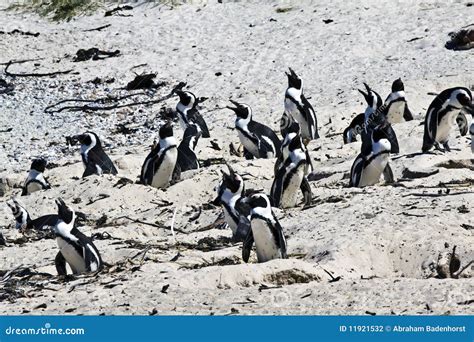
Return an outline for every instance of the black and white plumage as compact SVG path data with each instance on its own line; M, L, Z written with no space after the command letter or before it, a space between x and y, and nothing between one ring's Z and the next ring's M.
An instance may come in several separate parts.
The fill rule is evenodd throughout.
M270 194L271 204L276 207L287 208L295 207L297 203L298 193L301 188L303 193L305 205L310 205L312 198L311 188L306 176L310 173L311 167L311 162L308 151L302 141L300 133L300 125L295 121L289 128L286 136L282 143L281 152L275 164L275 175Z
M393 82L391 92L384 102L385 110L384 112L388 122L391 124L414 120L413 119L413 116L410 110L409 110L405 95L404 85L400 77Z
M319 138L317 119L315 111L303 93L303 82L301 78L297 76L295 72L290 67L289 69L290 73L286 73L288 80L288 86L285 93L285 99L284 103L285 107L285 114L292 117L297 122L298 122L301 128L301 135L304 140L312 141Z
M174 92L178 95L180 100L176 107L180 123L182 129L185 130L189 124L194 123L198 125L202 133L202 138L209 138L210 136L209 130L207 125L204 119L200 113L198 109L198 104L206 100L206 98L197 98L193 93L189 91L175 90Z
M111 174L115 175L118 173L113 163L109 157L104 151L99 137L93 132L85 132L85 133L71 137L69 140L72 145L78 142L81 144L81 155L85 170L82 177L86 177L94 174L98 175L107 174Z
M51 187L47 180L43 174L45 170L47 164L46 160L39 158L41 159L35 159L32 163L27 178L24 183L22 190L22 196L28 195L36 191L50 189Z
M55 226L58 220L58 216L54 214L48 215L44 215L33 220L30 215L26 209L14 198L6 203L10 208L15 218L15 225L16 229L23 231L27 231L31 229L41 231L46 231Z
M199 163L195 151L198 141L202 134L200 128L197 124L189 124L184 133L183 138L178 147L177 165L179 166L181 172L195 169L199 169Z
M91 239L78 230L75 226L76 215L73 209L67 206L63 200L59 198L55 201L58 207L58 219L56 224L53 229L59 249L59 251L55 259L55 263L58 275L67 275L66 262L70 267L74 274L79 274L98 271L103 267L102 259L96 247Z
M391 146L389 139L387 139L383 126L378 126L371 131L371 149L370 153L361 152L357 157L354 162L351 169L350 180L349 186L354 187L362 187L372 185L378 183L382 174L391 181L393 181L393 174L389 165Z
M450 151L448 143L450 134L459 114L463 109L472 114L474 113L474 106L472 102L473 98L470 90L463 87L456 87L442 91L431 103L427 111L424 124L424 133L422 151L425 152L429 151L433 146L437 149L443 151ZM440 144L444 146L444 150L441 149Z
M1 231L0 232L0 246L4 246L6 245L6 241Z
M236 115L235 125L241 143L244 147L244 155L246 159L259 158L272 158L277 157L281 147L281 142L273 130L269 127L253 120L252 110L249 105L237 103L237 102L231 100L235 107L227 106L227 108L233 111Z
M474 121L470 126L469 130L471 138L471 150L473 154L474 152Z
M456 122L459 129L460 135L463 136L467 135L467 134L469 130L469 123L466 117L463 112L460 112L456 119Z
M384 114L385 107L382 103L382 100L379 94L373 90L365 83L364 83L367 93L359 89L359 91L364 97L367 103L366 109L364 113L364 129L361 133L361 139L362 141L361 152L367 156L372 150L371 143L372 142L371 135L375 127L381 126L386 138L390 141L391 147L391 153L395 154L399 153L399 146L397 137L391 125L387 120Z
M169 122L161 126L159 132L159 142L147 156L142 167L140 179L141 183L145 185L150 185L156 188L164 188L168 186L172 180L176 165L178 153L176 140L173 134L172 124Z
M243 244L242 259L248 263L253 244L255 243L258 263L260 263L275 259L287 259L287 246L285 237L281 226L272 209L269 198L264 193L255 193L244 199L244 202L248 204L251 209L250 220L251 228Z
M250 211L250 207L243 202L245 187L243 178L233 170L231 166L227 164L229 170L229 174L222 170L223 175L222 180L217 188L217 196L214 203L222 206L226 223L232 231L233 235L233 240L238 241L244 241L250 229L250 223L249 219Z
M352 143L357 141L357 135L360 135L361 133L364 129L365 121L365 117L364 113L359 114L353 118L349 126L344 130L343 134L343 138L344 144Z

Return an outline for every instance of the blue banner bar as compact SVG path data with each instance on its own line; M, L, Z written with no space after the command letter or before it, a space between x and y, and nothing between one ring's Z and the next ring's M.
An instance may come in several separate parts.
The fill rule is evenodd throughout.
M414 341L451 341L474 342L474 318L467 316L377 316L373 317L347 316L223 316L216 317L202 316L67 316L0 316L0 342L19 341L75 341L102 342L139 341L182 342L186 341L225 342L252 342L333 341L401 341L405 342Z

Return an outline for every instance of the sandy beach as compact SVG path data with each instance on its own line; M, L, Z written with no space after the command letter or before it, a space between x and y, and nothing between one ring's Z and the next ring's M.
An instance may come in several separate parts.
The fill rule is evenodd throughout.
M0 77L15 86L12 92L0 95L0 231L7 241L0 251L0 315L38 314L235 315L273 314L290 315L408 315L451 315L472 314L474 266L468 267L458 279L436 279L436 265L439 254L456 248L462 267L474 259L474 166L470 135L461 137L457 129L450 139L451 152L410 156L421 151L425 113L436 93L459 85L474 90L474 50L451 51L444 48L449 33L472 23L474 8L465 1L363 1L351 4L343 1L227 2L210 1L176 6L141 4L119 16L104 17L105 8L92 15L57 23L27 12L0 11L0 31L10 32L16 29L40 35L0 34ZM258 264L254 252L248 265L242 261L242 244L231 242L232 231L216 224L223 210L211 204L227 160L244 178L246 187L270 191L275 159L246 160L230 154L229 144L239 142L234 126L235 113L225 108L231 99L251 105L255 119L279 131L289 66L303 78L305 94L316 110L321 138L308 144L315 170L311 183L314 199L310 208L275 209L287 239L289 258ZM394 80L401 76L415 120L394 125L401 149L390 161L397 182L392 185L381 183L361 189L348 187L350 167L360 150L360 142L343 145L342 133L355 115L364 111L366 105L359 91L366 82L385 99ZM184 173L182 181L164 190L136 184L143 161L158 133L166 109L175 108L178 97L165 98L177 83L186 81L188 89L198 96L208 97L200 110L210 129L211 138L198 140L197 155L206 167ZM57 277L54 261L58 248L55 240L16 231L12 214L5 202L15 195L33 217L56 213L55 198L60 197L87 218L79 230L91 236L108 267L98 274L81 276L66 281ZM66 137L91 130L99 135L119 174L80 178L84 171L78 146L67 146ZM46 107L65 99L88 99L135 94L134 101L166 100L154 104L99 111L45 111ZM33 157L45 157L50 164L44 173L53 188L19 197ZM73 62L77 50L95 47L109 51L121 50L118 56L100 60ZM156 73L155 83L162 84L154 90L124 90L127 83L140 73ZM7 61L34 60L9 66L9 73L40 73L73 70L53 77L10 77L3 71ZM176 122L173 129L179 141L183 133ZM6 278L8 270L21 270ZM124 177L132 182L119 183Z

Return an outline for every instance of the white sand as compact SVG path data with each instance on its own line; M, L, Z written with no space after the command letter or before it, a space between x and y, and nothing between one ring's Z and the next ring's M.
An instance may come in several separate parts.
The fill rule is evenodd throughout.
M474 258L474 232L460 225L473 225L473 171L470 139L454 134L450 146L456 149L452 153L399 158L391 162L397 180L405 168L412 170L440 169L436 175L402 182L399 187L379 185L361 189L347 188L347 175L360 147L359 143L343 145L341 134L321 139L309 145L317 173L328 172L331 176L311 183L317 205L309 209L276 210L288 240L289 260L276 260L263 264L242 264L241 246L227 243L231 229L198 231L215 221L221 210L205 209L197 220L190 222L196 208L213 200L222 164L191 172L185 180L163 191L134 184L114 188L119 177L107 176L78 179L83 172L78 149L65 147L65 136L92 129L101 136L122 177L135 180L160 124L156 116L161 107L175 107L176 97L156 106L95 113L67 112L44 114L44 107L65 98L127 94L117 90L133 78L133 72L158 72L157 80L170 84L156 92L155 98L166 94L177 81L186 81L196 95L210 97L201 111L222 151L211 150L210 139L201 139L198 145L199 158L224 157L245 176L247 188L270 189L274 160L246 161L229 155L228 143L239 141L233 127L233 112L223 109L231 98L251 104L256 119L278 129L286 83L285 72L290 65L305 80L305 92L316 109L322 137L342 132L355 114L364 111L363 99L356 89L365 81L386 98L393 80L402 76L415 121L394 125L403 155L420 151L424 126L419 125L433 97L426 94L454 86L472 86L474 67L472 51L455 52L444 49L447 33L470 23L474 10L463 1L446 2L364 1L357 5L339 1L318 4L309 2L252 4L236 3L179 6L175 8L142 6L132 11L133 17L102 17L102 13L55 25L35 16L0 11L0 31L18 29L40 33L39 37L0 35L0 63L13 59L44 58L38 62L12 65L10 72L40 72L73 69L80 74L45 78L16 78L14 95L1 95L0 131L12 126L13 131L0 133L0 175L11 184L2 200L18 195L32 157L43 155L60 166L45 172L54 189L19 198L33 217L56 212L54 199L59 196L88 217L88 224L80 229L87 234L106 232L116 239L95 241L106 263L113 265L109 272L64 283L55 278L44 279L44 289L36 289L30 284L18 284L27 296L0 304L0 314L146 314L155 309L161 314L231 314L274 314L472 314L472 306L461 304L473 298L472 268L460 279L441 280L427 277L440 251L455 244L463 265ZM0 270L7 270L23 265L37 271L56 274L53 261L58 249L53 239L17 244L11 242L19 237L8 206L0 206L0 228L9 245L0 249ZM122 56L101 61L71 62L77 48L121 49ZM449 195L434 197L413 196L422 193L438 194L441 184L457 181L468 185L452 187ZM132 136L113 134L116 123L129 122L140 130ZM209 237L218 239L219 250L199 251L196 242ZM124 239L151 245L149 251L125 262L141 250L130 247ZM85 82L97 77L115 77L116 83L96 86ZM438 167L452 160L465 162L466 168ZM176 240L171 236L170 223L174 208L176 212ZM82 32L106 24L113 26L99 32ZM123 216L159 225L155 227L126 220ZM106 226L96 227L95 222L106 214ZM290 12L277 13L276 8L294 7ZM87 205L103 193L111 196ZM324 269L341 279L334 283ZM173 203L167 207L159 207L163 199ZM325 24L322 19L334 19L333 23ZM44 302L45 309L33 309ZM146 67L130 68L146 62ZM167 294L160 291L168 284ZM153 125L144 127L146 119ZM175 125L178 137L182 131Z

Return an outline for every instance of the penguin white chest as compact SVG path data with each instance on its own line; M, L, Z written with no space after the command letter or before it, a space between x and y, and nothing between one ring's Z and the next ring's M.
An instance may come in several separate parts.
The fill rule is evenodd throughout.
M273 235L269 227L267 222L261 219L254 218L251 222L251 227L255 243L258 262L265 262L274 259L281 258L281 252L276 243Z
M155 173L153 177L151 185L154 187L159 188L167 187L171 180L174 169L176 164L178 151L176 147L172 147L166 151L161 164Z
M391 124L404 122L405 121L403 116L405 109L405 102L401 101L396 101L390 105L390 108L387 114L387 119Z
M78 274L86 272L87 270L86 264L83 255L79 254L77 250L70 243L66 241L61 237L57 237L56 240L61 253L71 268L74 274Z
M456 124L456 118L459 114L459 110L454 110L445 114L441 119L437 127L436 138L435 140L438 142L443 143L447 142L452 129Z
M361 176L359 184L360 187L373 185L379 182L381 176L388 162L389 157L389 153L383 153L374 158L363 170Z
M304 176L304 169L305 165L302 164L297 167L293 165L287 168L287 172L285 182L288 181L286 188L283 188L283 192L281 198L281 204L280 204L282 208L291 208L296 206L298 193Z
M34 192L42 190L42 188L43 188L41 184L37 182L29 182L27 186L27 193L30 194Z
M235 222L233 217L230 213L228 209L224 206L223 207L225 221L231 229L234 234L236 233L238 225L238 222Z
M239 130L238 131L238 136L241 143L245 148L247 150L253 155L255 156L259 156L258 147L255 143L255 142L248 138L244 133Z

